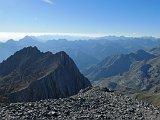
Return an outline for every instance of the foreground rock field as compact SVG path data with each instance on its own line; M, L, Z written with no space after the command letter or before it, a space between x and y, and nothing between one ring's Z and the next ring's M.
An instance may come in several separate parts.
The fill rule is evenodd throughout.
M0 120L8 120L27 119L29 120L34 119L47 120L45 119L74 120L160 120L160 113L158 109L152 105L135 100L127 96L112 92L106 92L105 89L101 89L97 87L93 88L88 88L84 90L82 90L76 95L69 98L65 98L49 100L43 100L36 102L19 103L1 104L0 107Z

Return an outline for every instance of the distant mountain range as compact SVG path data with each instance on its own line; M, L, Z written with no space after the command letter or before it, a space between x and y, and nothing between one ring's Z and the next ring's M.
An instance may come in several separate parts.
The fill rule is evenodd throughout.
M158 48L154 48L148 51L140 50L136 51L138 52L128 54L124 54L116 56L112 56L108 57L101 62L91 67L85 71L86 75L92 82L94 86L106 87L112 90L120 91L123 92L127 92L127 94L129 94L128 92L132 93L135 97L141 100L147 101L152 103L152 104L160 106L159 97L160 99L160 57L159 52L160 54L160 49Z
M59 52L55 54L53 54L49 52L44 53L39 51L36 47L28 47L26 48L21 49L23 50L18 51L0 64L0 95L1 97L5 97L9 99L9 101L14 102L35 101L43 99L56 98L60 98L67 97L73 95L77 93L82 89L87 87L91 85L88 79L83 76L79 71L72 59L64 52ZM12 42L11 40L7 43Z
M69 41L64 39L56 40L49 40L45 42L40 41L39 38L26 36L22 39L18 41L9 40L5 43L0 43L0 60L3 61L0 65L0 102L6 101L8 98L11 102L34 101L51 98L61 98L70 96L78 93L80 89L87 88L85 87L91 86L90 80L94 86L98 86L109 89L117 91L124 93L131 94L135 97L142 100L146 100L160 106L159 97L160 99L160 46L160 39L152 38L137 38L115 37L103 37L91 40L85 40ZM79 71L79 68L82 73L86 76L85 78ZM37 46L35 47L27 47L29 46Z
M149 53L143 50L138 50L137 52L133 53L117 55L114 56L110 56L106 58L101 62L97 64L92 66L84 71L84 74L92 81L93 81L109 77L121 74L128 71L130 68L131 64L135 62L136 61L140 61L152 59L157 57L156 55L152 54Z
M25 47L32 46L37 46L41 51L45 52L50 51L54 53L61 51L65 51L75 62L78 67L82 72L87 68L94 64L98 63L108 56L112 55L123 54L129 53L140 49L147 50L159 45L160 41L159 39L147 37L145 38L137 38L117 37L103 37L90 40L83 40L69 41L64 39L56 40L49 40L45 42L40 42L39 38L27 36L22 39L18 40L20 41L9 40L5 43L0 43L0 52L1 56L0 57L0 61L4 60L8 57L13 54L17 51Z

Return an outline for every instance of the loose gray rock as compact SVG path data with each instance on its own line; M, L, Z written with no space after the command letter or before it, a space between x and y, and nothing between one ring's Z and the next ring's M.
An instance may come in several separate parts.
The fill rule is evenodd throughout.
M63 120L117 120L160 120L160 112L158 108L154 107L154 106L144 102L140 102L127 96L112 92L106 92L103 90L97 87L93 88L82 90L77 95L66 98L54 99L42 100L35 102L18 103L2 104L0 106L0 119L3 120L9 119L10 120L24 119L25 120L39 119L44 120L48 119Z

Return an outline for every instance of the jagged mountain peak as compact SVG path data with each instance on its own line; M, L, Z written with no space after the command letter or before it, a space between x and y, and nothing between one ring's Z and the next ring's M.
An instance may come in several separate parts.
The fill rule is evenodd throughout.
M51 63L55 61L55 60L59 61L57 63L57 65L62 64L67 61L70 61L71 58L63 51L59 52L55 54L54 54L50 52L46 52L44 53L40 51L37 47L35 47L29 46L31 47L26 47L18 51L12 55L6 60L1 63L0 66L2 68L4 68L0 71L0 75L5 75L10 73L11 71L19 69L26 67L28 67L24 65L28 64L30 65L35 64L48 65L52 65ZM34 66L35 70L37 66ZM52 66L48 66L49 69ZM6 66L9 69L5 69ZM13 63L15 64L10 64Z
M16 52L1 63L0 65L2 65L11 61L15 60L22 61L22 60L27 58L28 57L35 57L41 54L43 54L40 50L39 51L37 47L33 47L29 46L31 47L26 47Z
M63 51L53 54L50 52L42 53L44 52L39 51L37 47L27 47L20 50L6 60L1 63L0 64L0 95L5 96L3 95L8 96L8 98L12 101L33 101L42 99L53 98L66 97L77 93L79 90L91 85L87 78L84 77L79 71L73 60Z
M16 43L21 46L23 46L20 48L24 47L33 46L37 46L40 42L38 41L40 40L32 36L25 36L25 37L21 39Z
M30 40L34 39L30 36L26 35L26 36L19 40L22 41L26 40Z
M15 53L21 53L19 52L25 53L29 52L32 53L36 52L37 53L43 53L41 52L40 51L35 45L34 47L30 46L29 47L25 47L17 52Z
M5 42L7 43L14 43L16 41L13 39L9 39L9 40Z

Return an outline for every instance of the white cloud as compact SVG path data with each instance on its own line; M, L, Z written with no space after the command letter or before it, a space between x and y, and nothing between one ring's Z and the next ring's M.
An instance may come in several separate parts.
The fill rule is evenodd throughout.
M132 33L133 35L137 35L137 33Z
M40 0L42 1L49 4L53 4L53 1L51 0Z
M33 36L40 36L47 35L56 36L56 37L58 36L60 38L64 38L73 37L81 38L85 37L84 38L86 37L93 38L100 37L108 35L104 33L88 33L90 34L84 33L27 33L11 32L0 32L0 42L4 42L10 39L18 40L26 36L26 35Z

